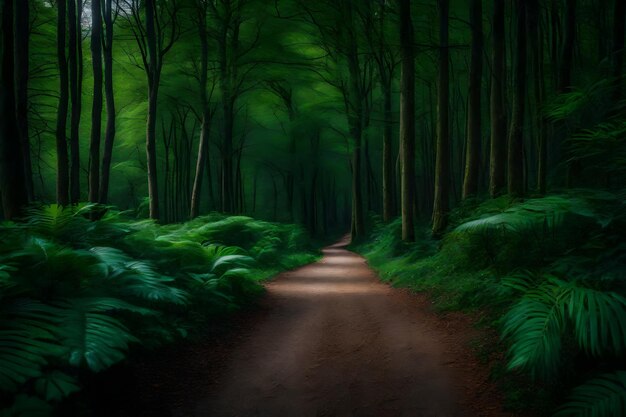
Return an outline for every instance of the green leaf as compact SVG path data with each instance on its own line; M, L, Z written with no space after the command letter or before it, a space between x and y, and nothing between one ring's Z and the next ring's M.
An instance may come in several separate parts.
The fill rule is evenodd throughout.
M606 373L588 381L582 385L575 388L570 395L568 401L555 413L555 417L622 417L626 416L626 371L617 371L610 373Z
M35 384L35 388L38 394L40 395L48 401L57 401L62 399L75 392L79 391L80 389L78 382L75 378L59 371L51 371L36 380Z

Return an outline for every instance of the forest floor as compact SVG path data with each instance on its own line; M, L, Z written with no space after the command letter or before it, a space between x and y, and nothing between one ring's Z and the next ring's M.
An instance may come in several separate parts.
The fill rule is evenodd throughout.
M380 282L363 258L345 249L345 240L325 249L322 261L280 275L266 285L267 292L257 309L239 315L226 333L190 345L174 346L134 366L135 392L143 416L241 416L311 416L373 416L492 417L514 415L502 411L502 397L489 378L489 360L479 360L471 346L492 341L495 336L475 327L471 318L461 313L436 314L426 296L391 287ZM137 415L138 410L128 409L123 415Z

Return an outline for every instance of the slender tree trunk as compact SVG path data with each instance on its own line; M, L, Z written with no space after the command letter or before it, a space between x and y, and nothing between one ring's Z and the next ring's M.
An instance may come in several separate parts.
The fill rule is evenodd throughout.
M108 200L110 177L110 173L114 141L116 132L116 113L113 83L113 41L114 27L112 14L113 10L112 0L104 0L105 2L103 17L105 27L104 60L104 85L106 100L106 111L107 117L106 124L104 150L102 162L102 169L100 191L100 203L106 204Z
M82 51L82 29L80 24L80 20L82 9L82 0L68 0L69 61L69 82L71 106L70 123L70 200L72 204L78 203L80 196L80 163L79 140L79 130L82 106L82 100L81 96L82 90L82 75L78 68L82 66L82 55L79 63L79 47Z
M92 64L94 77L93 92L93 98L91 122L91 131L89 167L89 201L95 203L99 202L100 196L99 188L100 184L100 158L101 126L103 97L102 92L103 83L102 48L102 17L101 0L91 0L91 15L92 19L91 40Z
M538 147L537 152L538 156L537 167L537 189L540 194L545 194L547 187L547 145L546 141L547 125L546 119L543 115L543 106L545 93L545 89L543 69L543 34L542 27L540 23L540 12L538 0L527 0L528 24L528 28L536 28L529 32L530 49L533 62L533 78L535 101L535 107L534 112L536 120L537 130L537 143Z
M613 96L616 102L620 100L622 96L621 88L624 76L623 71L624 51L624 47L626 4L625 0L615 0L614 13L613 34L612 63L612 76L615 77L615 88Z
M156 0L147 0L145 4L146 26L146 40L149 60L147 69L148 73L148 84L149 88L148 111L146 137L146 150L148 175L149 205L149 213L151 219L159 220L159 201L156 150L156 129L157 115L158 93L160 81L160 74L161 68L159 58L160 51L157 50L157 37L155 26Z
M12 1L4 1L2 8L2 61L0 91L0 138L0 192L2 196L2 205L4 218L9 220L19 216L23 207L28 201L24 168L24 159L22 155L23 150L18 134L18 128L15 109L16 104L15 93L13 86L15 65L14 36L14 30L13 23L14 13Z
M15 89L16 111L17 126L19 135L19 139L22 150L24 177L26 192L29 201L34 200L34 191L30 145L28 121L28 92L29 70L29 42L30 32L29 28L30 22L29 12L30 4L30 0L19 0L15 2L15 34L14 38L15 70Z
M505 62L505 31L504 27L505 15L504 10L505 0L494 0L493 25L492 29L493 33L492 68L490 100L491 126L490 155L490 168L489 189L491 197L496 197L501 194L505 186L505 163L506 133L506 120L504 94Z
M210 127L210 112L207 93L208 51L208 43L206 27L207 7L204 3L200 2L198 6L199 18L199 26L198 24L200 43L201 61L199 83L199 92L202 111L202 117L200 139L198 149L197 160L190 205L190 218L192 219L198 216L199 210L203 173L208 155Z
M481 101L483 54L482 6L482 0L472 0L470 3L470 23L472 30L471 59L470 69L469 94L467 118L467 130L465 172L462 195L463 199L477 195L478 191L478 183L480 167L481 141Z
M525 0L517 0L516 5L517 18L515 59L514 76L514 83L512 116L509 134L508 145L508 171L507 186L509 194L514 197L523 197L524 193L524 162L523 158L524 136L524 114L526 87L526 78L527 74L526 67L526 11Z
M571 86L571 77L575 42L576 28L576 0L566 0L565 32L564 37L559 68L559 83L558 88L559 92L564 92L567 88Z
M68 68L65 49L66 39L66 0L57 0L57 56L59 71L59 101L57 111L56 134L57 168L57 181L56 185L57 193L57 203L62 206L66 206L70 203L69 196L69 167L66 134L68 106Z
M382 181L383 195L383 221L390 222L394 214L393 177L394 173L392 137L393 128L392 109L391 76L380 82L382 83L384 106L383 110L384 114L382 162L383 177Z
M435 183L435 192L433 214L433 224L432 231L434 236L440 236L445 230L447 223L449 200L450 168L449 108L449 62L448 39L448 19L449 5L448 0L439 0L440 26L439 76L438 85L437 149L436 154Z
M401 198L402 240L410 242L415 240L414 229L414 212L413 207L415 187L415 71L413 41L414 43L413 27L411 16L411 0L401 0L400 5L401 73L400 100L400 140Z

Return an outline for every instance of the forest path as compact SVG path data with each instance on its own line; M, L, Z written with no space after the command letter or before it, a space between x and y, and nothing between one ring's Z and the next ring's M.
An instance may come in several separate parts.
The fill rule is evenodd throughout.
M217 348L217 358L201 360L194 372L196 379L210 379L202 397L171 411L173 416L304 417L329 416L415 417L499 416L497 400L485 387L486 372L475 372L471 365L465 342L441 329L442 323L432 312L426 313L428 303L414 294L382 284L362 257L345 249L345 240L325 249L322 261L280 275L267 285L267 294L262 303L266 313L244 325L244 333L226 349ZM471 402L478 401L473 397L480 389L487 407L471 407L461 398L468 397L468 383ZM218 370L211 369L202 378L203 368L212 365L206 361L219 363ZM188 389L197 390L196 382L188 381Z
M497 335L473 327L474 320L463 313L436 314L427 296L391 287L381 282L362 257L345 249L348 239L324 249L324 257L319 262L281 274L267 284L267 294L261 299L259 307L237 315L199 341L175 344L132 361L130 373L109 375L110 382L98 385L94 391L99 417L310 417L507 417L515 415L502 411L502 397L489 377L489 354L479 360L470 345L496 352Z
M216 390L210 397L199 403L195 411L195 416L312 416L431 416L436 417L461 416L456 401L457 395L436 334L419 320L419 314L406 294L381 283L362 257L342 248L348 243L344 240L324 250L322 261L280 275L267 286L268 293L265 302L272 306L270 312L245 341L236 348Z

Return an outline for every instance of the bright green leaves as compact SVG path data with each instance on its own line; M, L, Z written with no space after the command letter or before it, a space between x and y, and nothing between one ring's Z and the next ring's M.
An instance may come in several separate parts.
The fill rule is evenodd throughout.
M543 282L534 288L530 288L504 318L504 337L511 340L509 367L525 369L537 377L550 378L557 374L560 362L562 338L570 329L580 349L590 356L619 355L626 353L626 299L616 293L599 291L563 281L551 276L545 276ZM522 279L513 285L518 289L523 289L528 283ZM517 280L509 278L509 283Z

